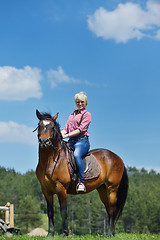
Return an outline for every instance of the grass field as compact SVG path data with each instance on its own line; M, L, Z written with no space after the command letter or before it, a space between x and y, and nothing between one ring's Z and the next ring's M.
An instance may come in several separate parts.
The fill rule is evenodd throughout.
M107 238L104 236L96 235L98 236L89 235L77 236L77 235L66 237L65 238L61 236L55 235L54 238L50 237L49 238L41 237L36 237L22 236L11 236L13 237L5 236L0 236L0 240L45 240L43 239L52 240L50 239L59 240L94 240L108 240L106 239L113 240L160 240L160 235L142 234L117 234L117 235L113 237Z

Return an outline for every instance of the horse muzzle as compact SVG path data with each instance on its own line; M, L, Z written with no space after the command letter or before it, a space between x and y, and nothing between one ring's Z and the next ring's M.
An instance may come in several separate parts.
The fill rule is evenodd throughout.
M50 139L46 138L41 138L40 137L39 142L40 147L44 149L44 148L48 148L48 147L52 146L52 141Z

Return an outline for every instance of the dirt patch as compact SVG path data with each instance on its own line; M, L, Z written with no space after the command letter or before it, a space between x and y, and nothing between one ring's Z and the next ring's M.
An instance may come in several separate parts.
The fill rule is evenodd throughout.
M46 231L42 228L37 228L33 230L29 233L26 235L33 236L47 236L48 232Z

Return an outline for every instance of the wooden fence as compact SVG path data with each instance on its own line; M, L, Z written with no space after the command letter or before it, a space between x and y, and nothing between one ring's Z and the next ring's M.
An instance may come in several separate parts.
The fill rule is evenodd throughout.
M4 231L6 232L8 229L14 229L14 204L12 204L8 202L5 206L0 206L0 211L4 212L5 213L4 218L4 222L1 218L0 221L0 228Z

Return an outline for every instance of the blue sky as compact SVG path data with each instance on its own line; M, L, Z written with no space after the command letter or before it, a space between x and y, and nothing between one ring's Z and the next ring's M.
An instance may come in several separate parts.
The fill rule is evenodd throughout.
M89 129L91 148L107 148L119 155L127 166L134 166L138 168L153 169L160 172L160 113L159 109L160 97L159 93L160 81L160 0L137 1L112 0L67 0L27 0L6 0L0 2L0 105L0 165L9 168L13 168L17 171L23 173L31 169L35 170L38 160L38 147L36 134L31 131L39 124L35 114L36 109L42 112L50 112L53 116L59 111L59 122L62 128L75 106L73 96L81 90L87 93L89 101L87 109L92 115L92 122Z

